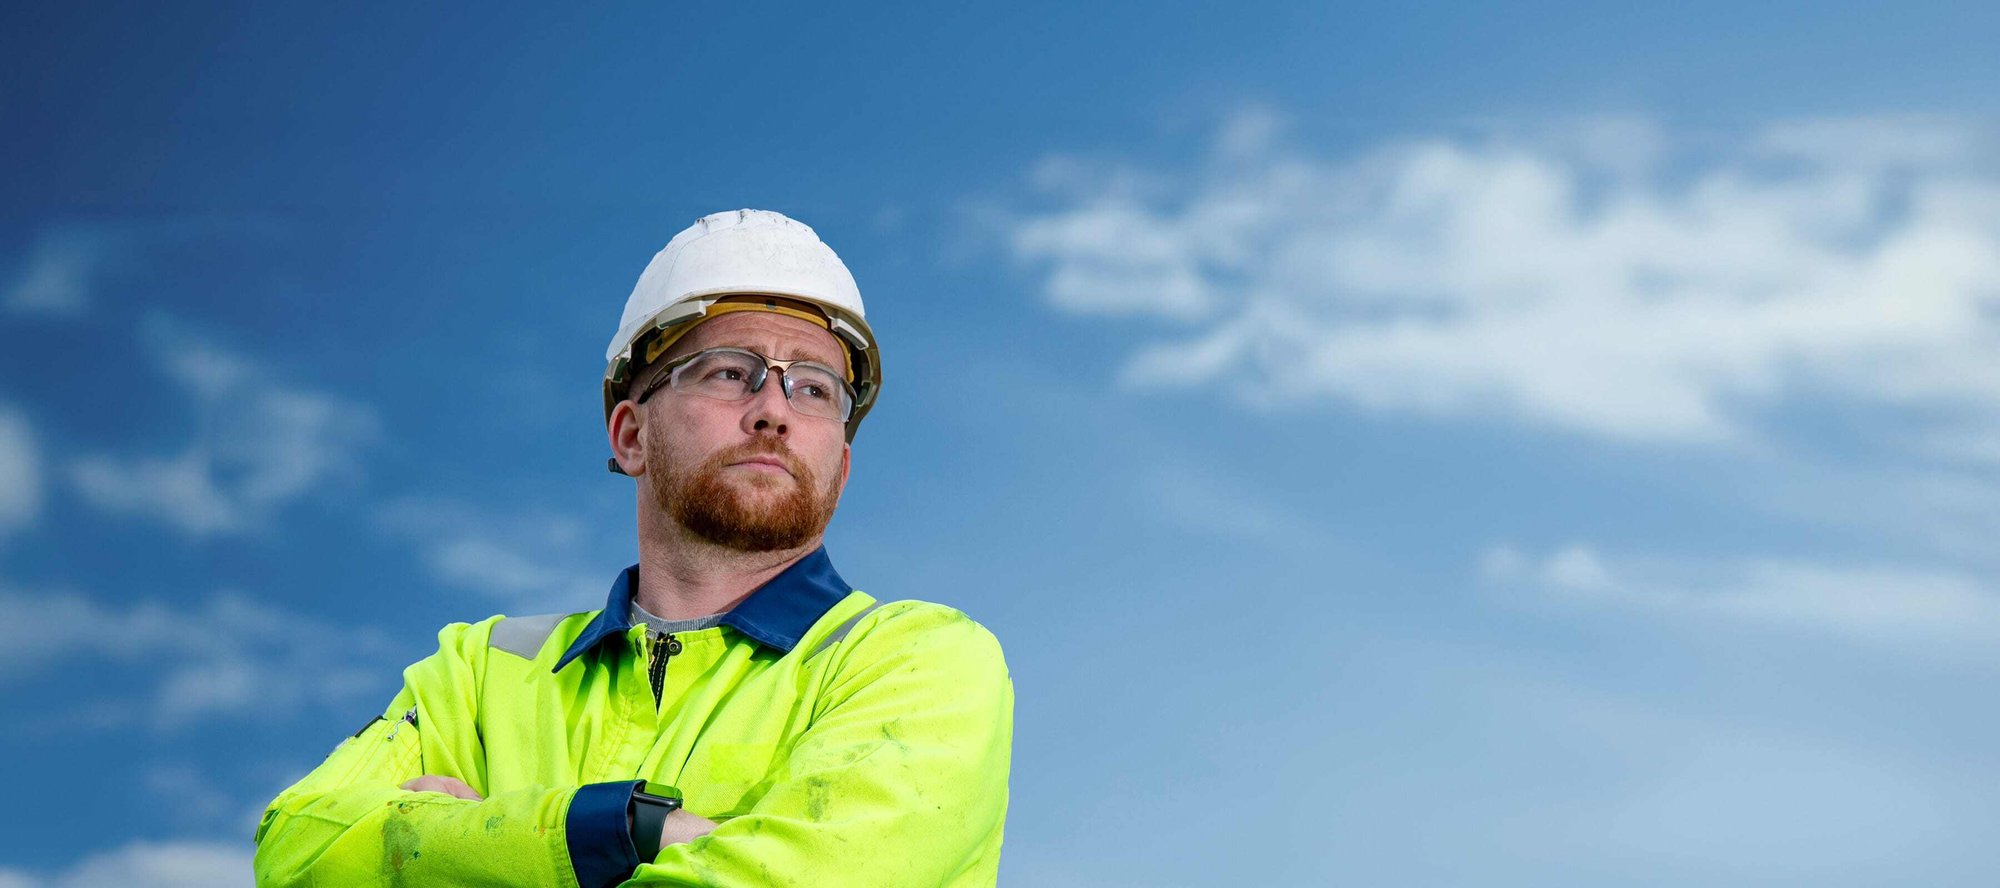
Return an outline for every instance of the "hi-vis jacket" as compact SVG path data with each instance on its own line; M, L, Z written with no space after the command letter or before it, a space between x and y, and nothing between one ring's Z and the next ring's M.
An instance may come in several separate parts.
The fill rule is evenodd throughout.
M413 886L989 886L995 884L1005 814L1012 721L1012 687L997 640L957 609L915 600L879 604L840 579L821 549L799 561L741 602L712 628L663 635L629 619L638 566L622 573L603 611L453 624L439 632L440 650L404 670L404 686L385 712L272 802L257 831L256 876L259 885ZM626 806L635 779L677 786L689 811L720 823L711 834L639 861L629 835ZM397 787L423 774L458 777L485 797L477 802Z

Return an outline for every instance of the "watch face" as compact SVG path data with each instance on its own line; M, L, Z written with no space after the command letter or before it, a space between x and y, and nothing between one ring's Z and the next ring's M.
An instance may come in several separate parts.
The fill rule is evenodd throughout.
M680 801L683 797L681 792L678 788L670 785L646 780L640 790L646 794L676 801Z

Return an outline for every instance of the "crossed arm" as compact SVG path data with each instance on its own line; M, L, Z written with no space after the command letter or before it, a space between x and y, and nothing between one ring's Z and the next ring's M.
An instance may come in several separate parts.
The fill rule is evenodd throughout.
M255 868L259 885L570 886L597 888L618 882L636 886L794 885L837 886L992 885L1006 804L1013 689L992 636L961 615L916 611L903 617L902 631L863 639L830 674L812 723L768 776L762 796L748 811L717 823L684 811L668 816L659 855L604 877L577 848L628 841L629 823L622 809L583 802L629 792L629 784L519 788L480 797L486 762L474 730L420 737L387 719L376 721L273 802L258 829ZM441 636L441 652L412 667L390 711L450 712L469 705L459 689L471 686L437 671L477 672L463 639Z
M678 808L669 813L663 824L659 843L659 847L690 842L713 831L718 823ZM435 775L424 775L404 782L399 788L414 792L441 792L456 798L477 802L484 798L469 785L455 777Z

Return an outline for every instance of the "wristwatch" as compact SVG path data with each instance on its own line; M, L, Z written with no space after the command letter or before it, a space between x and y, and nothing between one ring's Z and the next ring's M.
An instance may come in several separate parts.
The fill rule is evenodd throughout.
M661 851L661 836L665 821L670 813L682 806L682 794L678 788L649 781L635 784L628 807L628 818L631 825L631 838L641 863L651 863Z

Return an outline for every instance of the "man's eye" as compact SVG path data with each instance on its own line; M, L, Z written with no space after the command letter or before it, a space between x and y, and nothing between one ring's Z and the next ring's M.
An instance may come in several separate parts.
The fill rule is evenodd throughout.
M732 367L722 367L716 369L708 374L707 378L732 381L738 381L747 378L747 373L740 368Z
M832 396L831 391L825 386L817 384L808 384L794 390L801 391L809 397L819 400L830 400Z

